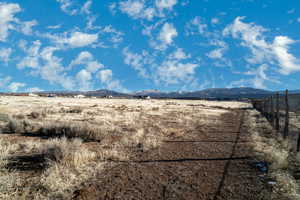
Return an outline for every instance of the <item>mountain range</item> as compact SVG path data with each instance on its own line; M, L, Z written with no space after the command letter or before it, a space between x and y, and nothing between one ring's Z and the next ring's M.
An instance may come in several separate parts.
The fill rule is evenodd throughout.
M122 93L110 90L103 89L99 90L91 91L59 91L37 92L40 94L54 94L62 96L75 95L79 95L79 94L87 96L104 97L111 96L115 97L132 98L143 98L148 96L152 98L165 98L188 99L229 99L252 98L261 98L269 96L273 94L280 93L281 95L285 93L285 91L271 91L246 87L241 87L239 88L215 88L207 89L196 91L189 91L165 92L157 90L146 90L130 93ZM300 94L300 90L292 90L288 92L291 94Z

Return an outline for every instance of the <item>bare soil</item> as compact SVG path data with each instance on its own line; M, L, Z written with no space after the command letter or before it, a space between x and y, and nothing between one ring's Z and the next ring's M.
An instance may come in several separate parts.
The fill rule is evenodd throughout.
M250 137L247 131L243 125L243 116L245 111L241 109L231 109L230 111L220 116L217 124L211 124L206 127L204 132L202 127L181 136L176 134L169 136L160 147L152 151L144 153L137 147L133 150L129 161L112 160L108 161L114 163L113 167L99 173L74 192L72 199L81 200L120 199L160 199L165 200L169 199L204 200L244 200L248 199L251 200L268 199L268 189L265 185L259 178L260 172L251 167L251 163L255 160L254 155L249 146ZM91 143L89 148L97 150L97 144Z

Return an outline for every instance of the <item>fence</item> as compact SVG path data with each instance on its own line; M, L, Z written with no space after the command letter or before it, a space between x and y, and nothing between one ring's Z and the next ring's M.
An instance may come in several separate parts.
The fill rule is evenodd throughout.
M263 117L264 115L270 123L277 131L283 135L283 138L287 139L289 142L296 143L296 148L298 153L300 150L300 94L289 94L287 89L284 94L279 94L279 93L271 95L268 98L252 100L253 107L262 113Z

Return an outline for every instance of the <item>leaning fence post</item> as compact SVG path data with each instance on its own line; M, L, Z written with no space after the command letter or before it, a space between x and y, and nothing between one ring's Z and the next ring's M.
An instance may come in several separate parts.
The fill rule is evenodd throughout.
M276 129L278 132L280 128L279 121L280 117L279 112L279 93L277 93L276 96Z
M285 121L284 134L284 138L288 138L287 137L289 133L289 109L288 94L288 90L286 90L285 97Z

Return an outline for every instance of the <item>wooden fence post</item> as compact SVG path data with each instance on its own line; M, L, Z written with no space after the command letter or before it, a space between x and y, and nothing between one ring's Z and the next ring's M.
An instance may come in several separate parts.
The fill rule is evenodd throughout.
M284 138L287 138L289 133L289 109L288 94L288 90L286 90L285 97L285 121L284 134Z
M280 121L279 105L279 93L277 93L276 96L276 130L279 131L280 127L279 123Z

